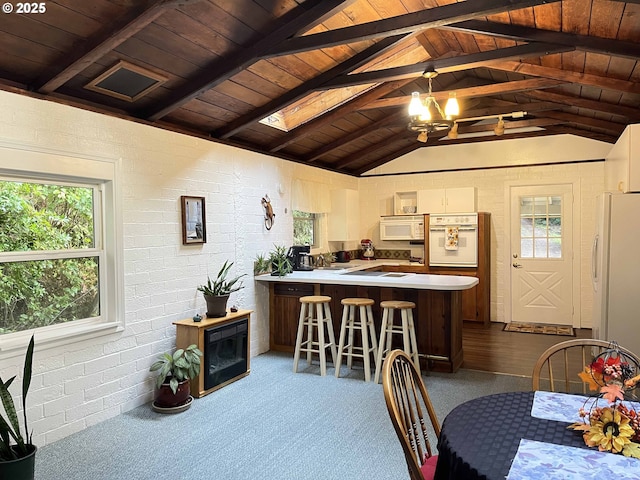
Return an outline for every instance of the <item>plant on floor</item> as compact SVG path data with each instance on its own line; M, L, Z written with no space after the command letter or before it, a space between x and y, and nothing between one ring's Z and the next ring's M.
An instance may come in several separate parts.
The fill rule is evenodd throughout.
M0 396L8 421L6 420L4 416L0 415L0 463L4 461L11 461L26 457L33 453L35 449L32 443L32 434L29 433L27 422L26 405L26 400L32 377L32 363L34 347L34 336L32 336L26 352L23 372L22 385L22 403L23 417L25 436L21 434L19 421L14 401L8 390L16 377L14 376L5 382L0 377Z
M179 383L196 377L200 371L202 353L194 343L183 349L177 349L173 354L169 353L163 353L156 362L151 365L150 371L157 371L156 385L159 390L163 384L168 383L173 393L176 395Z

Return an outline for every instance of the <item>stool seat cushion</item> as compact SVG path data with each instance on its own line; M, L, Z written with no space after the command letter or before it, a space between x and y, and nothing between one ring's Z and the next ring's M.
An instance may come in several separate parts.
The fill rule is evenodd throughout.
M374 300L366 298L345 298L341 300L341 304L343 305L364 306L372 305L375 303Z
M380 303L380 307L383 308L406 309L415 308L415 303L407 301L390 300L388 301L384 301Z
M331 297L327 296L317 296L313 295L315 296L304 296L299 299L300 303L326 303L331 301Z

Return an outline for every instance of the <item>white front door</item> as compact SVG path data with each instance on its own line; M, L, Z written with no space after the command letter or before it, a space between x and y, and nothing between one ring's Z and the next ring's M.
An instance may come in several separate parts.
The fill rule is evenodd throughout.
M511 321L571 325L573 321L573 280L572 275L573 267L572 208L573 202L572 185L546 185L542 186L512 186L510 195L511 201L511 264L509 268L511 275Z

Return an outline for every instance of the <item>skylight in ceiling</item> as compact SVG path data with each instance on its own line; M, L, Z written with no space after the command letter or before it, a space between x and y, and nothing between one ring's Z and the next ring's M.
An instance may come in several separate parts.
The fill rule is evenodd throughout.
M287 132L339 106L357 96L374 87L376 84L367 84L318 92L314 92L281 110L270 115L261 120L260 123Z

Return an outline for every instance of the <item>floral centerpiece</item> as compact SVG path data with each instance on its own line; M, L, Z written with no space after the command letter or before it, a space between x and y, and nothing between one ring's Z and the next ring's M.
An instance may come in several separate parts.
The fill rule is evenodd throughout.
M638 371L640 367L635 360L625 355L615 346L611 349L605 350L583 369L579 376L589 387L591 391L599 392L594 399L588 399L578 413L583 421L572 424L568 428L583 432L583 438L587 446L598 447L599 451L608 451L614 453L620 453L628 457L640 458L640 411L636 410L624 400L636 398L634 391L640 382ZM598 400L604 400L607 404L602 407ZM587 404L591 404L589 408L585 408Z

